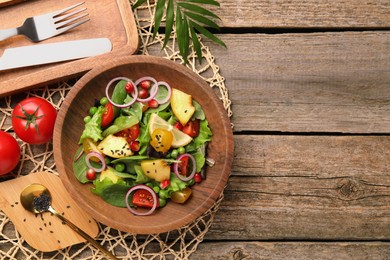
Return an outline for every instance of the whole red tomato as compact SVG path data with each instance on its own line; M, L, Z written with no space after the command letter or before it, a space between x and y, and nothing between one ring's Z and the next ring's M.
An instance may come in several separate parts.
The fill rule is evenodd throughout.
M56 109L46 100L42 98L35 97L31 97L21 101L21 102L17 104L13 111L12 116L12 122L13 128L17 136L21 139L27 143L32 144L42 144L47 142L51 140L53 136L54 127L57 114Z
M20 148L15 138L9 134L3 131L0 131L0 175L3 175L8 173L14 169L18 163L20 158Z

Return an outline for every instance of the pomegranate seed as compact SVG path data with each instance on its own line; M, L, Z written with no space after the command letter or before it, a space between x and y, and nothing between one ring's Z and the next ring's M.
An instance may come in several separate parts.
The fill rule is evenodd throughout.
M130 94L134 91L135 87L132 82L127 82L125 86L125 89L128 94Z
M148 90L151 86L151 81L147 80L145 80L141 82L140 81L139 86L143 89Z
M197 183L200 183L202 180L201 174L199 173L195 173L194 177L194 181Z
M148 102L148 106L152 108L157 108L159 106L158 102L154 99L153 99Z
M138 97L142 99L144 99L148 97L149 96L149 92L148 91L144 89L140 89L138 92Z
M86 173L86 177L87 179L92 181L96 179L96 171L94 169L90 168L91 169L88 169Z

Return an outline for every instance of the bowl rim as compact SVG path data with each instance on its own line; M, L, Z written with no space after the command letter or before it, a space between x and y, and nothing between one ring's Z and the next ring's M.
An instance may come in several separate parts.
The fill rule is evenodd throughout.
M54 158L59 176L64 185L70 193L72 198L92 217L96 220L115 229L132 233L141 234L155 234L169 231L183 227L191 223L211 208L218 200L223 193L230 175L232 166L234 146L232 128L226 111L223 107L222 103L212 91L210 85L197 74L183 65L165 58L153 56L139 55L123 57L116 58L110 61L100 65L88 72L77 81L65 98L58 113L53 138ZM176 222L178 222L175 228L171 228L174 222L167 224L162 224L159 226L136 228L127 228L120 223L113 223L108 217L101 214L95 209L89 205L86 205L79 196L74 195L77 191L68 179L62 157L63 156L61 147L62 139L61 129L58 129L58 126L62 126L64 122L66 113L70 105L82 88L97 76L116 67L124 66L137 63L148 63L172 67L178 70L193 81L203 85L211 95L210 98L216 102L222 104L216 106L217 112L221 117L221 122L226 138L226 149L224 155L226 159L223 166L222 173L216 185L199 208L205 208L207 209Z

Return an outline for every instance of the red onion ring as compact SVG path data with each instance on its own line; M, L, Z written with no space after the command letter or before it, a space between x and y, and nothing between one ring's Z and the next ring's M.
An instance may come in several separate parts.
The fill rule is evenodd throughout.
M154 84L158 83L157 82L155 78L148 76L144 76L146 77L142 77L136 80L135 82L135 86L138 86L141 82L146 80L149 81L150 81Z
M79 160L84 152L83 148L82 150L81 148L79 153L74 160L75 162Z
M192 171L190 175L186 177L181 175L179 172L179 168L178 170L179 164L181 162L178 162L174 163L174 172L175 174L180 180L185 182L190 180L194 177L196 170L196 161L194 157L190 154L189 153L185 153L181 155L176 159L180 161L182 158L187 156L192 162Z
M137 216L144 216L149 215L153 213L157 207L157 196L153 189L143 184L139 184L130 188L126 194L126 205L129 211L133 214ZM151 194L153 198L153 205L152 207L149 211L145 212L141 212L137 211L130 206L128 201L131 193L139 189L143 189L151 193Z
M170 85L166 82L162 81L158 81L160 82L157 82L158 87L163 86L168 90L168 94L167 95L164 99L160 100L156 98L155 99L159 104L163 104L169 101L170 97L171 97L171 93L172 93Z
M92 169L96 171L94 172L102 172L106 167L106 163L104 158L103 155L97 152L92 151L87 154L85 158L87 166ZM101 168L97 168L92 166L89 159L92 157L95 157L99 159L101 162Z
M122 80L124 80L133 84L136 86L134 82L128 78L124 77L117 77L113 79L107 84L105 92L106 94L106 96L109 102L113 105L120 108L125 108L130 106L134 103L135 103L138 96L138 91L136 87L135 87L133 92L132 93L133 100L128 103L124 104L118 104L113 101L112 100L109 95L109 90L112 84L117 81Z
M137 101L140 102L145 103L143 102L148 102L153 99L156 95L158 91L158 88L157 81L152 77L145 76L147 77L142 77L135 81L135 83L134 83L136 87L143 81L147 80L152 82L152 84L149 97L142 99L137 97Z

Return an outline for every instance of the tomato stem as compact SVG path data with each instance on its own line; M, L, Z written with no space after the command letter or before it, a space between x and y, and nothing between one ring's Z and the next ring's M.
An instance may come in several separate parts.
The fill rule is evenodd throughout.
M36 122L36 120L41 118L45 116L44 115L36 116L37 111L38 113L39 107L38 105L37 107L33 113L29 113L24 109L22 105L19 104L20 107L24 115L24 117L22 116L15 116L15 117L26 121L25 130L27 130L31 124L34 126L38 134L40 134L38 125Z

